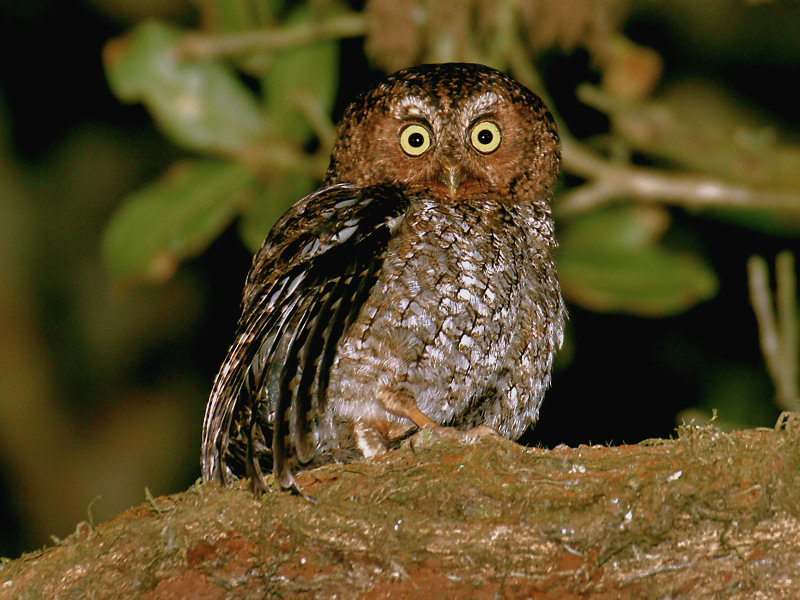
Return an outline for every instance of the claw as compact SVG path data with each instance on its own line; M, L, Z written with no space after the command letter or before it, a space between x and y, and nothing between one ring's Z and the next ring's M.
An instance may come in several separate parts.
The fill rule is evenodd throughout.
M465 431L457 429L453 427L445 427L437 425L433 428L426 428L421 431L416 433L403 442L402 446L407 445L413 452L416 448L423 448L430 444L431 436L435 439L446 439L453 440L465 445L473 444L486 437L492 437L503 438L498 432L489 426L483 425L478 426Z

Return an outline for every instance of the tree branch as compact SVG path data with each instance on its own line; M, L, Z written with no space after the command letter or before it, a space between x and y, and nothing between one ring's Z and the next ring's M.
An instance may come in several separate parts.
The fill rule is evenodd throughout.
M577 187L561 196L555 209L559 216L566 217L585 212L612 201L627 197L643 201L660 202L680 206L701 208L718 207L737 207L773 209L798 209L800 205L800 190L775 190L757 189L747 185L731 183L710 176L682 173L616 163L606 160L567 134L562 136L562 143L565 171L587 179L588 183Z
M222 35L188 34L177 46L178 57L186 59L211 58L225 56L237 55L250 52L284 50L326 40L362 36L366 33L366 18L362 13L346 12L321 20L310 19L293 25Z
M97 527L78 526L75 533L51 548L0 565L0 587L5 597L164 597L445 598L478 597L711 598L798 597L800 548L797 474L800 434L797 415L785 414L775 428L726 434L711 426L681 427L678 438L622 447L527 448L493 437L468 446L426 438L374 460L327 466L299 474L300 484L320 502L311 503L299 496L276 492L255 499L244 484L225 488L209 484L144 503Z

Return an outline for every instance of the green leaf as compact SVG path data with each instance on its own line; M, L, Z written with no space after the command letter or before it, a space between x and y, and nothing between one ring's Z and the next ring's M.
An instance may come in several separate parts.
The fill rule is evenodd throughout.
M263 189L259 191L254 201L243 217L240 223L240 236L249 249L255 252L261 245L267 234L281 215L296 202L310 193L314 190L314 181L309 178L298 176L280 176L270 181Z
M243 203L243 196L252 192L254 178L247 168L239 164L208 160L183 162L170 169L162 179L130 196L113 217L103 238L103 253L107 267L114 277L119 279L161 281L171 277L180 261L205 249L235 217Z
M717 220L735 224L773 235L785 236L796 235L800 230L800 189L798 189L798 209L766 209L755 206L751 207L724 207L697 211L697 214L713 218Z
M193 61L179 59L175 48L181 33L161 22L148 22L139 26L123 38L114 40L107 45L104 52L104 61L109 84L116 95L125 102L143 102L151 112L156 122L173 141L187 149L200 152L233 153L259 141L263 134L265 125L258 103L252 94L233 72L220 63L208 59Z
M267 113L277 129L288 139L301 143L307 142L313 132L310 122L304 113L310 110L319 115L330 115L335 100L338 83L338 43L334 41L326 41L276 53L264 81L266 92L265 102ZM312 14L308 7L302 6L293 12L285 22L290 25L318 17Z
M715 274L699 257L687 252L673 250L660 245L658 241L668 222L667 214L659 209L634 206L625 206L596 211L573 221L561 236L557 260L560 278L564 294L567 299L588 309L603 312L621 312L643 316L656 317L679 313L715 295L718 283Z

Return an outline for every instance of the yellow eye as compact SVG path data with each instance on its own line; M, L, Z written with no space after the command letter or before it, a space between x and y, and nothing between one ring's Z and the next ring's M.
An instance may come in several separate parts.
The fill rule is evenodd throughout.
M400 145L402 149L407 155L415 157L423 154L431 147L431 135L428 129L421 125L417 124L411 124L402 129L399 138Z
M501 134L499 128L494 122L488 121L483 121L476 124L472 129L470 135L470 139L471 143L475 149L484 154L488 154L493 152L499 147L501 140Z

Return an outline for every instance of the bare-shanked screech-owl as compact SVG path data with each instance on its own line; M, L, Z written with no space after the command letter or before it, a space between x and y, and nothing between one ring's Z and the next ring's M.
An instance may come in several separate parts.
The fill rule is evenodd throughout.
M229 482L235 475L250 475L256 487L265 488L264 473L271 469L282 488L296 488L294 473L309 466L382 454L421 427L467 429L487 426L514 440L535 420L549 379L553 356L562 339L564 309L552 256L556 244L549 202L561 155L554 120L538 96L500 72L477 64L422 65L395 73L356 99L345 111L323 186L288 209L267 236L247 276L236 336L215 381L204 418L202 451L203 479Z

